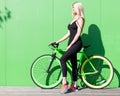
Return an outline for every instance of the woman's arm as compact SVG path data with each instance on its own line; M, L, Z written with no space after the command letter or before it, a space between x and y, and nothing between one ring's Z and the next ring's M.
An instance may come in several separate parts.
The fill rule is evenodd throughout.
M67 48L67 50L77 41L81 34L83 28L84 22L83 18L79 18L76 22L77 28L77 32L74 38Z
M65 40L70 36L70 33L68 29L67 35L66 33L62 38L55 42L58 43L63 42Z

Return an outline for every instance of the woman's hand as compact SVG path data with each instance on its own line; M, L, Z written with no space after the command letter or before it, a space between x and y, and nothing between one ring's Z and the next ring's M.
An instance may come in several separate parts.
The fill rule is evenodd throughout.
M67 48L67 51L71 46L70 44Z
M52 45L56 45L58 43L54 42L49 43Z

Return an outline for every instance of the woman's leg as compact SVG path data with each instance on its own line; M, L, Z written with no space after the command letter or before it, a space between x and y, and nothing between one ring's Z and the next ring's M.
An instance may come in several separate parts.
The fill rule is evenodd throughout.
M74 59L72 59L72 62L71 62L73 64L73 70L74 70L73 74L75 74L76 75L77 73L76 67L77 67L77 53L82 48L82 42L81 41L78 41L77 43L72 46L63 55L60 59L60 62L61 62L61 67L62 67L62 74L63 74L63 83L67 83L66 76L67 76L67 65L66 65L66 62L69 59L73 58L74 57ZM75 78L78 78L76 76L75 77L73 76L73 79L77 80ZM75 56L75 57L74 56ZM75 63L74 63L75 62Z
M69 52L67 50L67 53L66 51L60 59L62 69L62 73L63 77L62 84L61 93L66 93L68 90L68 85L66 77L67 77L67 68L66 61L68 60L69 56Z
M66 80L67 74L67 67L66 62L69 58L69 57L68 53L69 54L68 50L67 53L66 51L60 59L62 70L63 79L62 83L63 85L67 83L67 78Z
M72 74L73 86L76 87L77 87L77 79L78 75L77 62L77 52L81 50L82 46L82 42L80 41L76 43L72 48L73 51L74 49L74 54L71 55L70 59L72 66Z
M74 87L78 86L77 85L77 78L78 74L77 65L77 53L73 55L72 54L70 61L71 59L72 69L72 78Z

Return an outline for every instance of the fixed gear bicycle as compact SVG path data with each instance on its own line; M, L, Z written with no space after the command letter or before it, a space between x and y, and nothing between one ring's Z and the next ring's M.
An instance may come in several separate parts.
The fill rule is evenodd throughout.
M92 88L103 88L109 85L113 78L114 73L112 63L106 57L98 55L93 55L89 57L85 54L85 50L86 50L88 46L84 46L78 54L81 54L81 58L78 59L78 78L80 78L81 77L84 84L89 87ZM52 50L53 50L51 54L45 54L38 57L34 60L31 66L30 73L32 79L35 84L40 87L43 88L47 89L56 87L57 86L61 83L62 79L62 75L61 68L60 60L59 59L65 51L62 51L64 50L58 48L58 44L54 45L49 45ZM68 59L67 64L68 70L70 70L72 71L71 63L70 63ZM84 62L83 60L84 57Z

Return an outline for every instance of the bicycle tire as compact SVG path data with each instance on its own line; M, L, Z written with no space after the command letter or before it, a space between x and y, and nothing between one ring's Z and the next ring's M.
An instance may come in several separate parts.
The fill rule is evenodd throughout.
M53 88L59 85L62 80L61 68L61 64L60 63L59 58L55 57L55 58L52 63L52 65L48 73L47 70L51 60L52 57L53 59L52 54L45 54L43 55L42 55L35 59L31 66L30 73L32 80L36 85L42 88L47 89Z
M99 55L93 55L95 56L90 56L89 59L86 59L81 66L81 76L83 81L88 87L96 89L100 89L105 87L109 85L113 78L114 72L112 64L107 58ZM92 74L88 74L91 72L94 72L94 70L91 65L90 63L91 61L93 66L95 66L93 67L97 69L96 73Z

